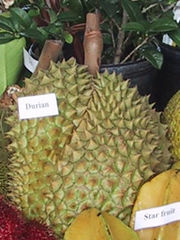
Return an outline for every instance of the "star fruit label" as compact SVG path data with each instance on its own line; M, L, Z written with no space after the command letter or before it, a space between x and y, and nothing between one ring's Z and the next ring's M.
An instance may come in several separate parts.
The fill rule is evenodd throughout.
M43 117L54 116L59 114L58 109L56 95L53 93L48 93L50 94L45 94L32 96L20 97L18 99L18 105L19 119L21 120L26 119L39 118Z
M180 220L180 202L177 202L158 207L142 210L136 212L135 218L135 222L134 229L137 230L148 228L157 227Z

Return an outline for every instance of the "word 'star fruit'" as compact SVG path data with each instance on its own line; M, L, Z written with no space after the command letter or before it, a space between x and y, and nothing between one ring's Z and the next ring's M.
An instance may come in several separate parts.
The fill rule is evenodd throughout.
M164 172L160 174L155 177L150 181L144 184L141 188L138 194L133 210L131 220L131 225L132 229L134 227L135 215L136 211L156 207L158 207L180 201L180 171L174 168ZM137 232L140 240L155 240L153 239L161 240L159 239L165 240L169 240L171 239L176 240L180 239L179 231L180 233L180 225L179 221L177 222L169 223L169 224L158 227L151 228L139 230ZM168 213L163 212L163 215ZM172 208L171 207L170 212L171 212ZM169 217L170 219L170 213Z

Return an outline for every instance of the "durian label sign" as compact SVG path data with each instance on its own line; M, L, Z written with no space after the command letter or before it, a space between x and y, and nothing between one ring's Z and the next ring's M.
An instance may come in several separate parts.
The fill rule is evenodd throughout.
M19 118L20 120L27 119L38 118L51 116L55 116L59 114L58 108L56 95L53 93L47 93L49 94L45 94L32 96L19 97L18 100L18 106Z
M180 221L180 202L176 202L170 204L158 207L147 209L141 210L136 212L135 218L135 222L134 229L137 230L148 228L157 227L170 223L177 221Z

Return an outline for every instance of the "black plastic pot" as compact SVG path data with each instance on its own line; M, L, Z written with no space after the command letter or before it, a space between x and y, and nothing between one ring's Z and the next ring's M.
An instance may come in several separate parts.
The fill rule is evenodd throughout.
M158 92L157 99L156 107L158 111L163 111L171 97L180 89L180 48L176 48L165 44L161 44L160 46L163 57L164 58L162 67L160 71L158 72L157 85Z
M102 65L99 72L103 72L106 68L110 74L111 74L114 70L116 74L120 74L120 72L123 76L124 80L129 79L130 79L130 87L137 86L139 92L142 96L146 95L150 95L150 97L149 102L152 103L156 102L156 85L157 70L148 62L144 60L144 61L131 62L123 64L115 65Z

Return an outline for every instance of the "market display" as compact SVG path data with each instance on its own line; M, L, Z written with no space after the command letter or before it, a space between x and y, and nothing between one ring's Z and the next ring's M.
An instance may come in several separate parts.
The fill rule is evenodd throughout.
M11 128L7 135L11 142L8 148L11 153L8 186L8 196L24 213L30 219L42 220L52 227L55 232L59 234L64 232L75 217L87 208L96 208L100 211L106 211L128 224L132 208L140 186L151 177L169 168L173 159L169 151L170 143L166 137L167 125L160 123L160 114L156 112L148 102L148 97L141 97L136 88L130 88L128 81L123 81L122 76L108 73L98 74L95 79L88 72L86 66L78 65L73 58L58 64L52 63L48 71L41 72L31 78L25 80L25 87L18 97L55 93L59 110L58 116L19 120L18 113L18 108L16 104L11 108L12 112L7 121ZM33 105L28 104L26 109L45 109L49 106L43 101Z
M132 228L134 228L135 216L136 212L145 209L150 209L154 207L159 207L174 203L180 202L180 173L178 169L173 168L160 174L155 177L150 181L146 182L141 188L139 192L134 206L130 224ZM160 220L166 217L169 217L169 224L165 224L161 226L157 227L149 228L142 229L137 231L140 240L152 240L156 239L158 240L162 239L163 240L176 239L178 240L180 237L179 233L180 227L179 221L170 222L172 215L178 214L178 208L172 206L167 209L162 209L154 214L146 214L145 216L146 220L152 219L156 222L156 218L159 219L159 223L160 225Z

